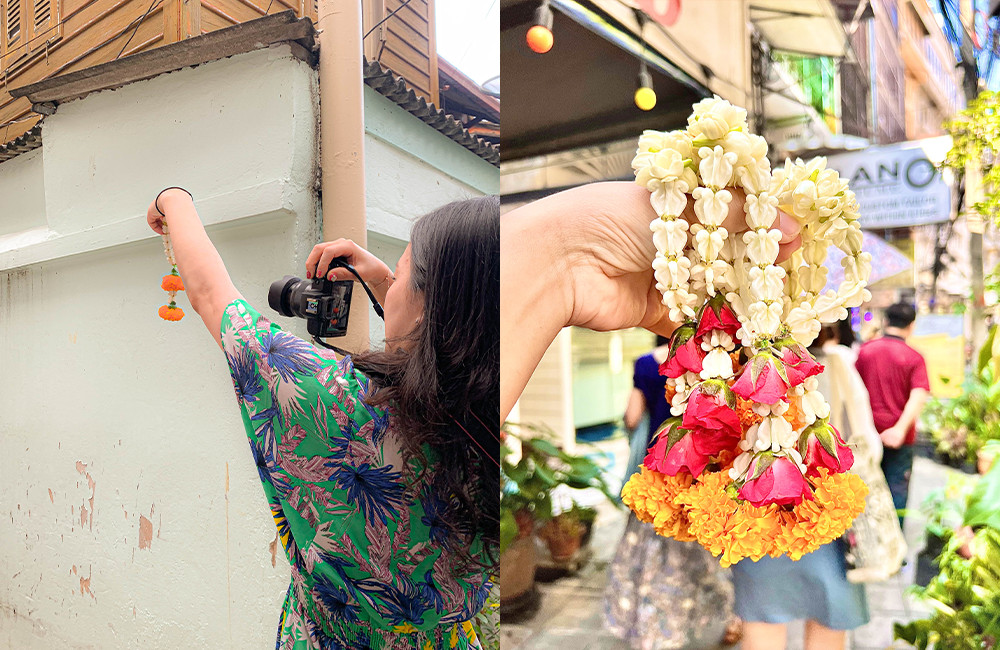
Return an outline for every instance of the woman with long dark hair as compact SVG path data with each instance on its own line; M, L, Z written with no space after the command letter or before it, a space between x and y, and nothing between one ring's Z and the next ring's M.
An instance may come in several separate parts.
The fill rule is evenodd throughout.
M280 618L277 647L292 650L340 648L479 648L470 620L483 606L496 565L499 533L499 200L489 196L450 204L419 219L394 275L383 262L347 239L318 245L307 258L307 277L354 279L341 268L329 268L333 258L347 258L385 308L386 349L340 359L286 332L251 307L236 290L186 191L170 188L151 203L146 218L156 233L167 223L179 271L192 305L226 354L252 453L293 575Z

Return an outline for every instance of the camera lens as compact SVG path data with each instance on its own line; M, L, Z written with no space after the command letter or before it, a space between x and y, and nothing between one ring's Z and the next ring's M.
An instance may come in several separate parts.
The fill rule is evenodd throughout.
M284 316L291 317L297 315L292 311L290 299L293 287L298 283L302 282L301 278L289 275L279 280L272 282L268 291L268 303L271 309Z

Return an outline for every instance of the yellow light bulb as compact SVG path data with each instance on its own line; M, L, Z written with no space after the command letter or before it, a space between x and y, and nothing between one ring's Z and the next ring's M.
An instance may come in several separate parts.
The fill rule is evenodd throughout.
M634 94L634 101L636 106L643 111L650 111L655 107L657 98L654 89L647 87L639 87Z

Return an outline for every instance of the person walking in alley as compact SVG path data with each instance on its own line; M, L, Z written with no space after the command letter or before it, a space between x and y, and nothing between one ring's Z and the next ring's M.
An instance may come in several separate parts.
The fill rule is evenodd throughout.
M285 331L254 309L238 292L185 190L169 189L162 192L147 210L148 225L161 235L167 223L178 268L192 305L224 352L259 477L291 569L291 580L281 613L276 647L281 650L424 648L470 650L481 648L471 621L485 603L496 568L499 545L499 424L492 414L499 411L499 199L490 196L448 204L419 219L394 274L381 261L351 241L342 239L317 245L306 259L307 278L352 279L344 269L330 266L335 257L351 263L385 309L386 349L340 359Z
M610 565L604 603L605 627L632 648L646 650L663 650L716 645L722 639L728 644L739 640L740 622L732 620L733 590L728 573L710 553L701 546L661 536L630 512L625 531ZM648 413L648 426L632 436L630 459L625 480L638 468L656 431L670 415L670 406L665 397L666 378L658 370L669 354L669 338L658 335L656 348L635 360L633 386L624 415L626 429L637 429L644 415Z
M782 650L787 647L788 622L805 620L803 647L807 650L843 650L848 632L869 622L870 616L864 585L848 581L847 542L841 537L794 561L786 556L761 558L757 563L747 557L732 567L737 613L745 622L742 650ZM859 452L859 462L876 466L870 455L878 452L878 443L861 380L851 366L853 333L848 322L842 321L837 324L824 326L810 351L826 369L817 377L820 392L827 397L831 406L830 421L849 445Z
M884 445L884 451L881 465L893 497L894 506L900 511L906 507L909 484L913 461L913 447L916 437L915 424L928 397L930 388L925 361L920 354L906 343L906 339L912 334L916 313L912 305L898 302L886 310L886 324L882 336L861 345L856 366L868 390L875 424ZM900 525L904 518L900 514Z

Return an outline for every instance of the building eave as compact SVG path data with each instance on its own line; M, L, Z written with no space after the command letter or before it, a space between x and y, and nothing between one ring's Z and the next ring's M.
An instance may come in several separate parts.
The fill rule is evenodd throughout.
M484 160L498 167L500 162L500 151L499 147L471 134L463 124L414 92L402 78L396 76L376 62L365 59L363 71L364 82L370 87L445 136L469 150Z
M174 43L73 72L48 78L38 82L9 90L12 97L27 97L34 105L57 104L81 98L93 92L116 88L163 74L248 52L284 42L291 43L293 54L314 63L315 30L309 18L297 18L294 11L288 10Z
M39 122L29 130L16 138L10 141L0 145L0 163L7 161L19 155L42 147L41 123Z

